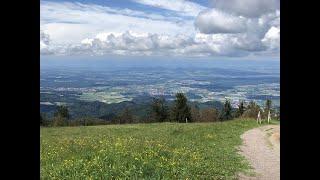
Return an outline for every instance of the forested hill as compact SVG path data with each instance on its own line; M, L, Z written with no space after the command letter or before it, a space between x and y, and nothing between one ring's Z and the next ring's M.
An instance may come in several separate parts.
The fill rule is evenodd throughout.
M118 103L107 104L102 102L96 101L92 102L86 101L74 100L70 103L68 103L68 107L70 114L72 118L91 117L99 118L107 120L111 119L117 115L124 111L125 108L129 108L133 115L137 116L139 118L146 118L151 110L151 106L153 98L149 96L144 96L135 98L131 101L126 101ZM204 103L196 102L189 102L190 107L197 107L200 109L211 108L215 108L219 110L223 107L223 103L218 101L209 101ZM40 104L40 111L45 114L48 118L52 117L58 106L54 105ZM169 100L165 103L169 106L174 102Z

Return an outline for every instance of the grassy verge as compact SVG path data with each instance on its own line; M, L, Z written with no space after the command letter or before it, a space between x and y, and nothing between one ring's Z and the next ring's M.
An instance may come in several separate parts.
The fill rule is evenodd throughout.
M237 148L241 143L240 135L247 130L258 126L254 120L232 120L232 121L212 123L191 123L187 124L167 123L144 124L128 125L116 125L80 127L41 128L41 178L44 179L187 179L234 179L237 172L242 172L248 170L249 166L242 156L237 153Z

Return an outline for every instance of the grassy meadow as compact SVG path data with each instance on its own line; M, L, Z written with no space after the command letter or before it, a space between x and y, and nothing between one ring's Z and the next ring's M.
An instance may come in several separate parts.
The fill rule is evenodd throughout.
M231 121L211 123L190 123L186 124L170 123L139 124L121 125L92 126L72 127L41 127L41 179L234 179L237 172L246 171L250 169L249 164L237 152L237 148L241 143L240 135L246 131L259 125L253 120L231 120Z

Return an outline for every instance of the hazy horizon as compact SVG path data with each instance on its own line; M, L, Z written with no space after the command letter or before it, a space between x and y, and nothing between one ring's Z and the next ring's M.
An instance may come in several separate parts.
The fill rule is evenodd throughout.
M222 60L214 59L216 60L200 59L168 59L154 60L150 58L138 59L129 59L107 58L109 57L92 59L82 58L78 59L78 58L67 59L59 57L58 58L54 58L50 58L42 59L40 64L40 68L68 67L71 68L95 69L112 68L123 68L146 67L153 67L176 68L191 68L196 67L211 68L215 68L230 69L252 71L268 73L276 74L280 74L280 60L242 60L234 59Z

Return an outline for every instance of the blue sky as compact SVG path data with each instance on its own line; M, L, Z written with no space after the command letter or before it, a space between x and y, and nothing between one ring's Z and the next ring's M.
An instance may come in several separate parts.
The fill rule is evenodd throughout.
M47 1L41 0L40 31L40 49L41 57L86 56L90 57L109 56L120 56L128 58L135 57L179 58L183 57L194 58L246 58L250 59L268 58L275 59L279 58L280 44L280 17L279 0L200 0L196 1L180 0L93 0Z
M150 6L143 4L137 3L133 1L129 0L89 0L91 1L85 0L54 0L51 2L59 2L61 3L66 2L70 2L75 3L77 2L85 4L94 4L98 5L111 7L118 8L128 8L134 10L140 11L162 13L160 12L165 12L168 10ZM207 0L196 0L192 1L192 0L189 2L193 2L205 7L209 6L209 1Z

